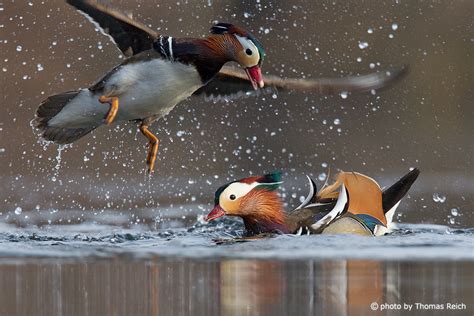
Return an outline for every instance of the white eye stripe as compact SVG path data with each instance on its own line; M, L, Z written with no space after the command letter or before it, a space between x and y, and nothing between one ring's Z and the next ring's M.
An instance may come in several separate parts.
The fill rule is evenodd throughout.
M220 205L223 201L227 201L229 200L234 201L241 197L245 196L247 194L253 189L258 186L263 185L269 186L274 185L279 185L283 183L281 180L280 182L264 183L254 182L250 184L238 182L233 183L228 186L221 194L219 198L219 201ZM235 199L230 199L231 194L235 196Z
M219 201L221 203L224 201L230 200L230 195L235 195L235 200L243 196L244 196L261 183L255 182L254 182L250 184L244 183L236 182L231 184L222 192L220 196Z
M259 53L258 49L254 43L248 39L244 37L238 36L240 35L234 35L244 48L244 50L249 49L251 50L253 54L258 54L258 58L259 57Z

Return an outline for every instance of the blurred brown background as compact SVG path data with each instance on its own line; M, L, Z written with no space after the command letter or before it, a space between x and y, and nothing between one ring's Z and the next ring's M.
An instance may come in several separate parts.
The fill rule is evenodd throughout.
M47 95L90 85L121 60L119 51L82 16L62 1L10 1L0 4L1 105L0 110L0 186L1 216L15 217L14 210L21 206L23 217L29 211L118 209L131 212L141 208L165 209L171 206L186 205L183 209L193 209L196 203L211 204L215 188L231 179L280 169L285 172L284 198L293 206L306 191L304 174L311 174L317 179L321 173L340 169L364 172L388 186L413 167L418 167L423 171L409 198L401 206L401 221L445 224L467 227L473 224L472 212L474 185L473 158L473 123L474 117L472 1L296 1L109 1L115 6L167 34L174 36L205 36L213 20L227 21L242 25L254 33L264 45L267 55L262 71L283 76L336 77L384 70L410 64L411 73L404 81L387 90L348 97L292 94L268 95L229 102L216 103L192 100L182 103L163 121L155 123L153 129L161 139L156 175L148 180L144 174L146 142L133 123L98 130L61 152L59 165L57 146L40 144L30 125L36 107ZM359 42L368 42L368 48L360 49ZM454 217L451 213L454 207L460 215Z

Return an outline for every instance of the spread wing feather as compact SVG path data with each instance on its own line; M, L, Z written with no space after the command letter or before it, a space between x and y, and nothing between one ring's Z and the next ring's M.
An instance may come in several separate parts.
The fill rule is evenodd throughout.
M404 67L400 69L387 72L379 72L366 75L338 78L301 79L295 78L283 78L272 75L265 75L264 78L265 87L263 92L276 91L286 91L315 92L324 95L336 94L344 92L362 92L376 89L380 89L390 85L402 78L408 73L408 67ZM257 94L262 92L261 90L254 90L244 71L231 67L223 67L219 73L206 85L201 88L194 93L195 96L203 96L216 101L233 99Z
M104 33L110 36L125 56L129 57L151 48L154 40L158 37L158 33L152 29L117 10L93 0L67 0L67 3L73 6L84 15Z

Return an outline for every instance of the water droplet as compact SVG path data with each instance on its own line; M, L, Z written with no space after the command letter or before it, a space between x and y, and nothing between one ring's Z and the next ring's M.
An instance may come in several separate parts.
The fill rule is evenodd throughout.
M367 31L367 33L372 34L373 33L373 29L371 28L370 27Z
M324 162L320 165L324 168L327 168L328 166L329 165L325 162Z
M347 99L348 95L348 92L341 92L340 95L342 99Z
M393 23L391 27L392 27L392 30L396 31L398 28L398 24L397 23Z
M15 208L14 212L16 215L20 215L22 212L22 208L20 207L16 207L16 210Z
M458 216L459 214L459 210L456 208L452 208L451 210L451 214L454 216Z
M324 173L320 173L318 176L318 180L320 181L324 181L325 180L327 176L325 172L322 172Z
M37 70L39 71L43 71L44 69L44 68L42 64L37 64Z
M336 125L340 125L341 122L340 119L336 118L337 119L334 119L333 123Z
M361 57L357 57L356 61L357 59L357 62L361 63L359 62L362 62L362 58Z
M450 218L449 221L450 224L455 224L455 218Z
M364 49L368 47L369 45L368 43L363 41L359 41L359 44L358 45L360 49Z
M23 46L19 45L16 47L16 51L19 52L21 52L23 48L21 47Z
M374 63L370 63L369 66L370 69L374 69L375 68L375 64Z
M446 200L446 196L443 195L439 193L435 192L433 195L433 201L437 203L444 203Z

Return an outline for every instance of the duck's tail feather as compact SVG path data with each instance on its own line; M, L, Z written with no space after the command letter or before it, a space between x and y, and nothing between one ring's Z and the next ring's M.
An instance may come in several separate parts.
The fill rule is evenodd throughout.
M394 208L406 194L413 184L419 175L421 171L417 168L413 169L394 184L382 192L382 205L383 209L386 214Z
M66 144L71 143L84 136L96 128L96 126L79 128L73 128L49 126L49 121L53 118L73 99L82 91L80 90L76 90L74 91L70 91L63 93L50 96L48 98L41 102L36 112L35 118L33 121L34 126L40 131L40 135L43 139L60 144Z

